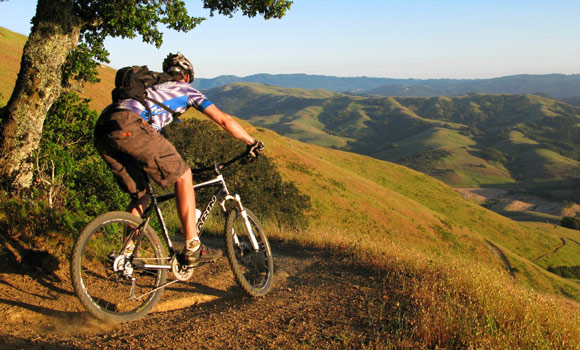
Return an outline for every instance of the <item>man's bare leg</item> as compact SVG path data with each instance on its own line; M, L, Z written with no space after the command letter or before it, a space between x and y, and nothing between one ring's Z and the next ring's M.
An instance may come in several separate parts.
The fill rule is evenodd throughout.
M194 240L199 241L196 225L195 196L193 185L192 174L189 168L177 181L175 185L176 196L178 215L180 219L185 237L186 242L190 243Z
M176 181L176 194L178 214L181 220L186 242L184 251L187 265L193 266L200 262L207 262L214 261L222 255L221 250L215 250L207 247L200 242L196 225L196 218L195 195L193 188L193 181L191 171L189 169Z
M136 199L132 199L128 206L125 210L138 217L141 218L143 213L147 206L150 200L150 195L146 194L140 198ZM124 254L129 254L133 252L134 243L131 239L131 241L127 242L127 247ZM123 234L125 235L124 240L126 241L128 238L128 232L126 227L126 232Z

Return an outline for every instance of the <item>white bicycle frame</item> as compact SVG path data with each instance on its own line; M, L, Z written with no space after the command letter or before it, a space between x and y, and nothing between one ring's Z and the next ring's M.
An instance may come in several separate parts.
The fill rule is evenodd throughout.
M194 190L205 187L214 186L220 184L225 194L224 198L220 204L223 212L226 213L226 203L231 200L235 202L238 209L244 221L244 223L249 234L252 247L256 253L260 249L252 227L248 218L247 213L242 204L240 196L236 194L232 196L229 192L222 174L218 174L216 178L196 185L194 185ZM197 224L198 232L202 232L200 230L203 226L213 207L213 205L208 205L204 211L200 216L200 220ZM239 245L239 240L233 228L231 234L233 235L235 244ZM210 204L212 203L213 199L218 197L213 196Z

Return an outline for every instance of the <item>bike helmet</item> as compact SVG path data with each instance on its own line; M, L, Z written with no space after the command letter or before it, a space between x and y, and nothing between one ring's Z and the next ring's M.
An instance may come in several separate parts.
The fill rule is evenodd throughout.
M179 53L175 54L170 53L163 61L163 71L168 74L175 75L181 74L181 76L185 78L188 73L190 77L189 83L192 83L194 79L194 71L193 67L191 63L182 53L178 52Z

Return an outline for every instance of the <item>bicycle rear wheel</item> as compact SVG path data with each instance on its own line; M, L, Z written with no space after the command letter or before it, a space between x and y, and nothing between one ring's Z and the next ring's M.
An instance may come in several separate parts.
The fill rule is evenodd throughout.
M273 259L269 243L262 227L257 218L250 210L246 209L247 216L251 227L259 247L258 252L253 249L250 236L244 220L238 209L234 209L228 213L226 222L225 231L226 249L229 262L236 280L241 287L251 296L262 296L269 292L272 285L274 272Z
M93 316L99 319L116 323L131 321L146 316L160 299L163 289L157 289L165 283L167 271L162 269L148 270L142 268L144 264L167 264L159 239L153 229L148 225L137 245L138 247L133 253L131 262L130 254L123 254L125 236L140 225L142 220L127 212L108 212L94 219L83 231L78 238L74 246L71 262L71 276L75 291L81 302Z

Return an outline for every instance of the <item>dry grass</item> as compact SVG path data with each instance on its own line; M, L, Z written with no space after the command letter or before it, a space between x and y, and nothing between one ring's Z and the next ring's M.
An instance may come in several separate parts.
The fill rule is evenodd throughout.
M275 237L334 249L351 256L353 260L379 270L385 278L383 301L380 305L361 305L369 310L369 321L377 335L376 348L399 349L580 349L580 304L565 298L536 292L517 283L502 269L480 262L469 261L451 254L432 254L420 251L411 246L403 246L386 239L380 240L367 238L353 242L348 235L333 228L292 233L269 228L269 233Z

